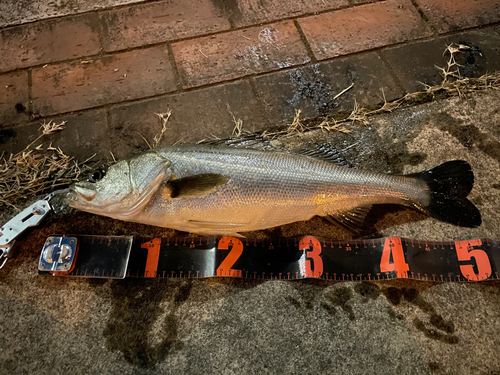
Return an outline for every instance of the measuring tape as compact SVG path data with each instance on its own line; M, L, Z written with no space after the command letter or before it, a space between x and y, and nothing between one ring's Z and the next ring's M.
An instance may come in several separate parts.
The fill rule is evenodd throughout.
M103 278L181 278L234 277L268 280L278 279L285 280L316 278L339 281L380 280L403 278L431 281L469 281L498 280L500 269L500 250L498 241L487 239L479 239L450 242L417 241L398 237L391 237L369 240L336 241L310 236L294 239L283 238L266 240L228 237L147 238L128 236L65 236L48 238L42 250L39 265L39 273L43 275Z

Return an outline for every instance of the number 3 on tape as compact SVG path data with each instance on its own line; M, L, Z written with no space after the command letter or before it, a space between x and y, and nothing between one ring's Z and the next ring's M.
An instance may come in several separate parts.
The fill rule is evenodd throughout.
M309 277L320 277L323 273L323 261L320 255L322 250L320 241L314 237L310 236L306 236L301 239L299 243L300 250L305 251L306 257L305 261L301 262L300 266L302 275Z
M390 237L386 238L383 249L380 265L380 272L395 272L398 277L408 277L409 266L406 262L402 245L401 238L397 237ZM391 258L392 254L392 262L390 262Z

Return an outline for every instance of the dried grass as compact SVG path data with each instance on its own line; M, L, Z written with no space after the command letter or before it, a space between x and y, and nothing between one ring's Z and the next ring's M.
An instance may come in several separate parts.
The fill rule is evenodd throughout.
M382 91L384 102L381 107L373 110L369 110L359 106L355 100L353 111L346 117L332 122L327 119L313 128L317 129L321 129L329 131L339 131L348 132L348 130L340 125L346 123L359 123L363 125L368 125L368 117L385 112L391 112L405 104L413 104L416 102L428 100L429 98L433 99L439 94L445 97L457 96L464 97L465 94L489 89L500 90L500 72L489 73L477 78L472 78L462 77L460 70L461 65L457 62L457 55L472 48L462 44L451 44L444 50L444 55L449 56L445 67L436 67L440 72L443 79L441 84L433 86L424 84L424 90L406 95L402 98L389 102L385 99L385 93ZM339 96L351 88L352 85L339 94Z
M457 61L457 54L465 52L472 47L461 44L450 44L443 53L448 56L446 67L436 67L440 72L443 78L441 84L433 86L424 85L425 90L409 94L399 99L388 102L382 89L382 95L384 102L379 108L370 110L360 106L355 99L353 109L346 117L339 119L334 119L327 117L321 122L314 125L305 125L303 121L300 117L302 113L300 109L296 109L294 118L291 124L285 130L273 132L265 132L259 135L272 140L284 136L289 136L303 133L307 131L320 129L327 131L337 131L347 133L351 132L344 125L348 123L352 124L357 123L364 125L369 125L369 117L380 113L391 112L405 104L412 104L433 99L442 92L444 97L457 96L464 96L464 94L489 89L500 89L500 72L486 74L478 78L465 78L461 76L460 71L461 66ZM352 88L354 84L351 85L339 93L335 98L336 99Z
M78 179L82 172L91 169L85 165L91 158L79 164L75 159L67 155L58 147L49 146L44 149L42 144L33 147L42 137L63 130L65 122L57 123L51 122L42 124L40 129L41 133L33 142L20 152L6 157L3 153L0 157L0 207L5 206L16 208L21 201L40 194L46 194L55 189L65 187Z
M500 89L500 72L495 72L490 74L486 74L478 78L472 78L462 77L460 70L461 65L456 61L456 55L471 49L471 47L463 44L450 44L444 52L444 55L448 55L447 67L440 67L436 66L443 78L442 84L435 86L431 86L424 84L425 89L425 93L431 94L443 90L450 96L462 96L467 93L488 89ZM414 93L413 96L420 93Z
M232 137L239 137L242 135L243 127L243 122L239 117L237 121L232 111L231 113L230 111L231 116L232 116L235 127L233 128Z
M161 132L154 137L154 144L153 148L159 147L158 146L164 133L168 130L168 129L167 125L168 121L171 116L172 112L172 110L168 110L167 112L163 113L155 113L159 118L161 122L162 127Z
M289 126L287 130L288 135L292 135L297 132L301 133L307 130L307 126L306 128L302 123L300 119L300 115L302 111L300 109L296 109L294 118L292 122Z

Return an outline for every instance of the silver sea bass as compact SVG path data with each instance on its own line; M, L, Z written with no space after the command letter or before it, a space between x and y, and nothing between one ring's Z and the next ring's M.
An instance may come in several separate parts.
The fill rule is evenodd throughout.
M175 146L152 150L111 166L102 178L74 184L66 199L70 206L81 210L122 220L171 228L203 235L228 235L237 236L239 232L258 230L309 219L316 215L332 217L351 228L360 227L368 209L374 204L397 204L414 208L440 220L461 226L474 227L481 225L480 214L476 207L466 198L473 186L473 174L469 165L463 161L451 161L424 172L403 176L378 174L337 165L337 155L329 145L320 145L304 152L265 151L252 149L203 145Z

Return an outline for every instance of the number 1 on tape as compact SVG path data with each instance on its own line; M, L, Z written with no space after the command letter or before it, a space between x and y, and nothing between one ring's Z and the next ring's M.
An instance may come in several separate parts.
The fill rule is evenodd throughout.
M397 237L390 237L386 238L383 249L380 265L380 272L395 272L398 277L408 277L409 266L406 262L402 245L401 238ZM392 254L392 262L390 262L391 258Z
M144 273L145 277L156 277L156 275L158 264L161 246L161 238L155 238L150 241L141 244L141 248L147 249L147 257L145 271Z

